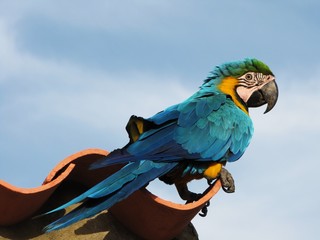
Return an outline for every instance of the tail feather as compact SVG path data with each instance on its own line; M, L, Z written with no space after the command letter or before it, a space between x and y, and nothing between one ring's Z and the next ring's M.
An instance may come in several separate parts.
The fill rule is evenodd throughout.
M130 154L124 149L116 149L106 156L91 164L89 168L91 170L93 170L109 166L123 163L127 163L131 161L138 160L135 156L133 156Z
M142 160L144 161L130 163L123 168L123 170L126 170L125 173L120 173L124 171L119 171L112 175L108 178L105 180L106 182L102 185L104 186L87 197L94 198L98 198L103 197L119 189L125 185L125 184L138 178L140 175L147 176L149 170L153 174L152 169L156 170L165 166L167 164L163 163L154 163L150 161L146 161ZM106 181L110 178L113 178L109 181ZM152 180L157 177L151 176L154 177ZM133 165L133 167L130 166Z
M154 160L160 159L164 156L159 156L157 153L163 148L167 149L172 147L171 145L173 137L174 131L175 126L173 122L160 127L153 129L144 132L140 135L138 140L123 148L112 151L109 155L99 160L91 165L89 169L95 169L102 168L107 166L135 161L143 159ZM169 155L165 157L171 157Z
M122 187L125 183L130 181L134 178L134 174L131 173L133 173L138 169L141 163L139 162L133 162L126 165L121 169L102 181L91 188L77 197L66 203L44 214L45 215L61 210L84 200L89 197L92 198L96 198L105 196L117 190Z
M176 163L155 163L151 161L142 161L139 163L131 163L126 166L97 185L90 189L85 193L74 199L68 203L52 211L55 211L80 201L84 200L84 202L78 207L66 215L44 228L45 231L48 232L66 227L85 218L91 217L102 211L111 207L116 203L126 198L134 192L156 178L162 176L176 166ZM128 172L136 167L131 173ZM127 173L118 173L123 171ZM122 178L119 176L121 175L125 176ZM111 183L111 191L109 188Z

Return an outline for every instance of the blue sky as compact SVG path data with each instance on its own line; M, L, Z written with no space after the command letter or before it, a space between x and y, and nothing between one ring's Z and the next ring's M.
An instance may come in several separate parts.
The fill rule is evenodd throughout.
M127 144L127 137L124 127L131 114L147 117L186 98L196 91L210 70L217 64L250 56L258 58L267 63L275 74L280 90L279 103L270 113L263 115L263 109L253 109L251 113L255 126L255 134L251 144L241 160L228 166L236 181L236 193L229 195L221 192L213 199L207 218L196 217L193 221L202 239L315 239L319 235L320 195L317 189L319 182L317 177L320 164L316 152L319 147L320 123L319 103L320 99L320 34L319 1L313 0L297 1L256 1L252 0L230 1L89 1L71 1L0 1L0 178L22 188L39 186L50 170L61 160L71 154L83 149L94 147L110 150ZM165 198L178 200L173 190L156 182L149 189ZM204 186L196 182L192 187L200 192Z

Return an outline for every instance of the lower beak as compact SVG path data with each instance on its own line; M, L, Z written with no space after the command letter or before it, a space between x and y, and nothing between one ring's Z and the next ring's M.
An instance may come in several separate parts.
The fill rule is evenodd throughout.
M278 88L276 82L273 80L265 85L260 89L254 92L248 100L247 102L247 106L250 107L259 107L267 103L267 107L264 113L266 113L270 111L275 105L277 101L278 97Z

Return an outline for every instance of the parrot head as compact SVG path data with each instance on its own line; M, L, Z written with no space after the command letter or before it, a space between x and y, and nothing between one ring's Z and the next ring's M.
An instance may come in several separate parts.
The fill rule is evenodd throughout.
M248 107L258 107L267 104L267 107L265 113L269 112L276 104L278 96L278 88L275 81L275 77L267 65L257 59L251 58L247 58L241 61L229 62L216 67L211 73L211 74L205 81L204 86L211 87L213 86L221 92L232 98L236 105L241 108L244 112L248 113Z

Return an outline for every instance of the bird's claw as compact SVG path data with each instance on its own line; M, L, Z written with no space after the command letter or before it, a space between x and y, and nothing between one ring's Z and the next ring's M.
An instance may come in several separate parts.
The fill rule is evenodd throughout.
M210 205L210 201L206 202L203 208L202 208L200 213L198 214L202 217L206 217L208 212L208 208Z
M200 199L205 195L206 195L210 188L209 186L202 194L201 194L190 192L189 193L189 197L190 197L186 203L186 204L191 203ZM202 217L206 217L208 212L208 208L210 205L210 201L207 201L199 214ZM207 182L210 187L211 186L216 183L215 182L214 180L209 180L208 178ZM231 176L231 175L228 171L227 173Z
M235 192L235 185L234 180L231 174L224 168L222 168L220 174L220 179L222 187L223 190L227 193L231 193Z
M191 192L190 193L190 197L186 202L186 204L191 203L197 201L202 198L203 194L199 194Z

